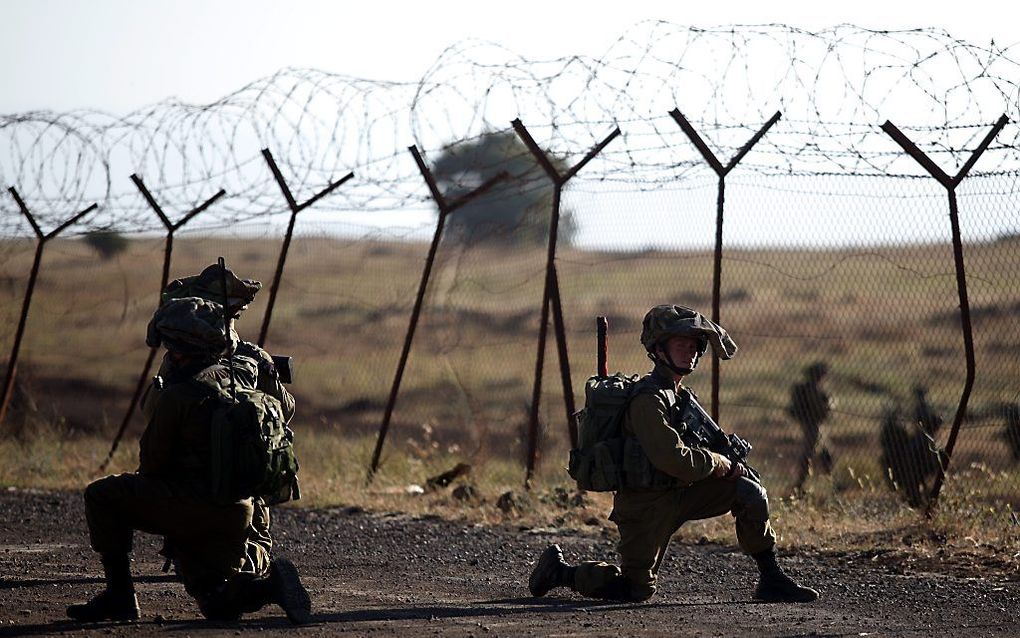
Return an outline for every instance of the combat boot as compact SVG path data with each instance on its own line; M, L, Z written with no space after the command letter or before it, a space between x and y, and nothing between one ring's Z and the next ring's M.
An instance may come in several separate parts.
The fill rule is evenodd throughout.
M545 595L552 589L558 587L569 587L573 585L574 568L565 562L562 551L558 545L554 544L546 548L540 556L530 575L528 585L530 593L535 597L541 597Z
M129 556L123 555L106 555L101 558L106 582L106 588L86 603L69 606L66 611L68 617L81 622L98 622L106 620L121 621L131 621L139 619L139 609L130 572Z
M780 569L774 572L766 573L761 575L754 595L755 599L765 602L811 602L817 599L819 594L816 590L800 585Z
M270 567L270 574L268 578L272 593L272 601L279 605L285 612L289 620L294 624L307 624L311 619L311 602L309 594L301 582L297 569L291 561L285 558L271 560Z
M772 548L752 555L759 567L760 577L753 597L764 602L811 602L817 599L819 595L817 591L811 588L800 585L784 572L777 562L774 551Z
M68 617L81 622L120 621L129 621L138 620L140 612L135 592L117 592L109 589L105 589L85 603L68 606L66 612Z

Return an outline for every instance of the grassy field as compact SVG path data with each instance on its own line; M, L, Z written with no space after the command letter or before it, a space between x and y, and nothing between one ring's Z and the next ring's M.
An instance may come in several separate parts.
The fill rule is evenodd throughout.
M386 493L464 460L475 467L474 480L489 497L523 483L524 436L534 372L545 250L443 247L398 402L380 481L368 491L361 484L396 365L427 248L422 245L300 237L293 245L267 344L269 351L297 357L298 421L310 499L316 501L432 503L429 499ZM867 524L879 528L910 515L886 489L879 461L877 430L882 411L898 403L907 409L911 386L921 384L949 424L963 385L964 371L953 264L947 247L921 245L833 250L728 250L724 264L722 319L742 350L721 368L721 422L755 443L754 458L777 496L789 490L801 434L785 413L790 387L806 364L822 359L830 364L829 388L838 405L826 427L838 459L834 475L809 482L810 506L829 513L850 503L887 502L889 516ZM94 475L105 445L119 423L145 357L144 328L156 300L163 243L158 239L134 239L126 253L105 262L80 241L56 241L47 248L23 347L16 406L4 428L4 445L19 461L5 466L0 481L23 486L78 486ZM1020 330L1014 317L1020 308L1020 243L1002 241L966 246L979 373L954 462L948 496L961 516L971 508L996 529L995 538L1015 538L1007 506L1020 507L1020 474L1002 439L1002 405L1018 400ZM637 339L642 314L652 304L674 302L710 309L711 255L706 252L603 253L562 250L557 264L565 309L574 395L581 398L584 379L594 371L594 315L610 317L610 369L641 373L649 367ZM270 282L279 245L275 241L194 239L184 236L175 244L173 277L196 272L220 255L241 275ZM566 423L555 347L549 346L543 383L541 489L565 488ZM32 243L7 241L0 246L0 348L10 348L32 255ZM269 296L263 292L239 324L242 334L254 340ZM708 403L710 362L706 361L691 382ZM117 459L118 467L131 468L132 441ZM787 501L789 512L805 511L803 502ZM136 419L130 432L136 437L143 425Z

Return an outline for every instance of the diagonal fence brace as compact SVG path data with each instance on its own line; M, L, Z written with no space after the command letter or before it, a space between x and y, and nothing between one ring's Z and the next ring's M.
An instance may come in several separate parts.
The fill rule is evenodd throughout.
M289 248L293 235L297 214L324 197L346 182L354 177L354 173L350 172L339 180L329 182L326 187L301 204L297 203L282 174L268 148L264 148L261 152L269 167L291 211L289 222L270 289L270 295L260 331L258 345L263 348L266 341L273 311Z
M936 479L931 492L926 513L930 517L934 512L963 420L976 377L976 367L971 317L968 296L965 266L956 193L956 187L960 184L1008 121L1008 117L1004 114L996 122L956 175L951 177L943 170L890 121L886 121L881 127L901 148L924 168L947 190L956 275L966 362L966 375L964 385L944 452L944 459L940 464L940 472Z
M567 182L621 133L619 126L594 147L578 162L561 175L547 155L538 145L520 119L514 119L511 124L517 134L553 183L553 198L547 249L546 273L541 310L538 344L533 390L529 419L525 486L530 487L533 478L538 456L538 432L539 408L550 307L552 311L559 359L569 437L572 446L577 446L577 431L573 416L575 409L561 299L555 263L562 189Z
M721 288L724 208L725 200L725 177L781 118L781 112L777 111L737 152L726 165L722 164L690 122L677 108L669 113L718 176L717 207L715 245L713 272L712 311L712 321L720 324ZM711 374L711 417L718 422L719 418L719 360L713 350Z
M132 174L130 178L166 229L164 257L159 291L160 295L168 283L173 245L174 233L193 218L207 209L216 201L227 193L222 188L210 198L190 211L175 223L170 220L138 174ZM158 348L150 348L127 409L106 457L99 467L100 472L105 471L113 457L137 407L148 381ZM162 301L158 298L157 305Z
M413 340L420 317L421 309L447 216L456 210L488 191L499 182L508 178L509 174L504 170L472 190L451 201L447 200L441 192L433 175L416 146L412 145L408 149L412 155L420 172L426 183L439 211L436 227L425 262L416 297L398 364L378 434L366 482L371 482L378 469L384 444L390 425Z
M47 242L57 236L68 227L98 208L98 204L92 204L70 218L48 233L44 233L25 203L13 185L8 190L18 205L21 212L29 222L37 239L37 244L12 348L8 361L7 373L0 394L0 426L4 421L10 402L17 371L17 365L35 286L39 273L43 251Z

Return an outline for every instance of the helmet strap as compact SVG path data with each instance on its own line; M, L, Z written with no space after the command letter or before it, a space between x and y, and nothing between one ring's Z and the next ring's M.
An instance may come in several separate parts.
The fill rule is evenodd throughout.
M694 368L683 368L676 365L672 360L668 352L664 352L664 356L660 356L656 353L650 352L646 354L653 362L663 365L674 373L680 376L685 376L691 374ZM695 361L695 367L696 367L700 354ZM660 350L657 346L655 350Z

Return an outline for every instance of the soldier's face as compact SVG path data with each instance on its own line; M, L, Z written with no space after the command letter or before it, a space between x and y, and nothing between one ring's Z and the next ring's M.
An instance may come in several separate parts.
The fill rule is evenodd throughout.
M693 369L698 353L698 340L694 338L681 336L676 336L670 338L665 344L665 353L676 366L682 368Z

